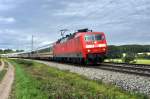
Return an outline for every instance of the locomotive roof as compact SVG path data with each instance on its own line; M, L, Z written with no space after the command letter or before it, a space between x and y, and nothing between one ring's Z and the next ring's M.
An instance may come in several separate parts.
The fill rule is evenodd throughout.
M76 34L77 35L79 33L87 33L85 32L90 33L94 32L93 31L88 29L89 28L84 28L86 29L81 29L76 32L72 34L71 33L67 35L66 36L61 38L56 41L56 43L60 43L74 38Z

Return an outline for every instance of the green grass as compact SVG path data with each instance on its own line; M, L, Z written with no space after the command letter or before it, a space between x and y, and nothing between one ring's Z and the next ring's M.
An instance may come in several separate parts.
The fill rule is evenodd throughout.
M0 83L1 81L5 75L7 71L8 65L7 61L6 63L5 61L5 65L2 71L0 71Z
M149 99L145 96L140 94L136 94L132 92L127 92L120 89L110 84L104 84L100 81L97 81L89 80L86 78L77 74L68 72L69 71L63 71L53 68L51 68L43 64L35 62L18 60L10 60L11 62L15 67L15 80L11 95L11 99Z
M1 58L0 60L0 65L2 65Z
M0 71L0 83L1 81L5 75L7 71L6 69L2 69L4 70Z
M139 64L150 64L150 60L146 59L138 59L136 63Z
M103 62L109 62L122 63L123 62L122 59L107 59Z
M134 64L150 64L150 60L146 59L136 59L136 63ZM105 62L109 62L122 63L122 60L120 59L106 59Z

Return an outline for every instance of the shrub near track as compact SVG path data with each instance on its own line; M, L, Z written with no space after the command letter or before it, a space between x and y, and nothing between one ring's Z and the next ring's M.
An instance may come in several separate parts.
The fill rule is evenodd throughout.
M14 85L12 90L11 99L146 99L147 97L143 95L126 92L120 89L115 87L112 85L108 85L104 84L100 81L94 81L86 79L86 78L76 74L68 72L69 71L61 71L57 69L48 67L49 66L40 63L22 60L10 60L13 65L15 66L16 70L15 80Z

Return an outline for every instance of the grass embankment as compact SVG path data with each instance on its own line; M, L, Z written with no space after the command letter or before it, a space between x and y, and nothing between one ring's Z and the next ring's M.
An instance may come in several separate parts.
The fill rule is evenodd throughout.
M112 85L108 85L104 84L100 81L94 81L86 79L86 78L76 74L68 72L69 71L61 71L57 69L53 68L51 68L43 64L35 62L19 60L10 60L11 62L15 67L15 80L14 85L12 90L11 99L145 99L147 98L143 95L142 95L126 92L120 89L115 87Z
M1 81L5 75L7 71L8 67L8 63L6 61L4 67L2 71L0 71L0 83Z

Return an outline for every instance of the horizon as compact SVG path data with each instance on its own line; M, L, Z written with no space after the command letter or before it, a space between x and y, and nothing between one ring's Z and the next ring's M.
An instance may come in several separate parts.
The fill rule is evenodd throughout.
M135 46L133 45L142 46L150 46L150 43L149 45L137 44L129 44L117 45L113 44L115 45L107 45L110 46L119 46L117 47L122 46L127 46L125 45L130 46ZM8 50L9 49L15 51L19 49L17 49L5 48L0 48L0 50ZM32 50L31 49L27 50L20 49L18 50L23 50L23 52L27 52ZM36 50L37 50L37 48L33 49ZM40 47L39 46L39 48L40 48Z

